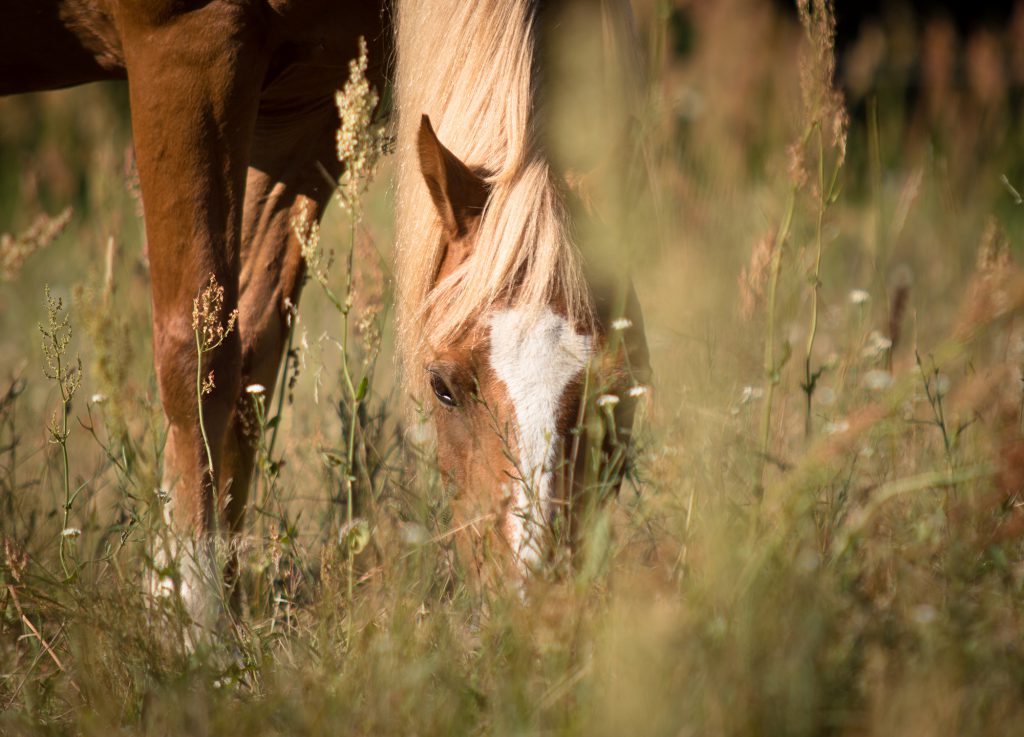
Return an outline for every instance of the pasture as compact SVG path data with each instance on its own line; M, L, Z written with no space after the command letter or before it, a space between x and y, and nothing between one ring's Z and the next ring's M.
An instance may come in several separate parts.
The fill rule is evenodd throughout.
M631 130L640 196L577 233L585 260L632 273L644 314L654 373L635 421L635 457L617 495L598 477L583 543L571 560L564 550L521 587L498 558L480 581L467 576L458 555L451 501L394 360L394 163L386 155L365 194L343 182L345 206L333 201L316 236L305 231L308 278L297 310L281 387L250 394L259 452L248 520L238 548L239 614L197 647L189 644L187 613L173 597L152 597L153 547L165 534L160 470L166 432L153 370L147 259L125 85L111 83L0 100L0 259L0 734L289 735L351 734L754 735L1014 734L1024 731L1024 320L1024 199L1024 7L1008 25L960 36L949 26L893 14L863 29L843 54L841 95L827 21L817 12L800 19L756 0L680 3L635 0L645 85L637 90ZM597 205L622 192L598 175L588 185ZM559 139L595 146L584 130Z

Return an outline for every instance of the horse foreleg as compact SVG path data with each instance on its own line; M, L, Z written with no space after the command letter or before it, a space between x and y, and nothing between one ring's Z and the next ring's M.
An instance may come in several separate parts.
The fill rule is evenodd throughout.
M165 483L172 494L168 520L179 537L188 539L191 561L180 561L180 590L193 616L205 625L212 611L203 572L217 569L207 564L211 548L209 534L219 526L214 481L219 477L224 437L241 382L239 331L232 330L215 349L201 352L193 322L193 303L213 276L224 290L223 308L215 318L225 326L237 302L241 224L246 172L262 76L261 40L241 7L218 1L177 16L174 3L122 4L119 17L127 66L137 160L144 204L152 286L155 364L160 394L169 427L164 462Z
M333 133L337 118L326 94L327 105L320 111L290 120L258 120L253 162L249 170L243 228L239 308L242 342L242 390L227 435L221 485L231 490L227 519L235 530L243 524L258 438L253 409L254 397L245 390L249 385L262 385L265 412L270 413L281 360L288 338L290 313L298 303L304 272L301 246L293 230L292 220L306 209L310 218L318 220L334 189L329 178L338 176L338 165L334 151Z

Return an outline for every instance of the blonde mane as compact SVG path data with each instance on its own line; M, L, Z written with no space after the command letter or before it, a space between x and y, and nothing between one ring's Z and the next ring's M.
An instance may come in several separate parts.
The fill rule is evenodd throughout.
M415 386L421 365L438 346L447 346L500 302L536 309L557 299L575 324L590 322L590 295L576 248L571 239L565 209L554 176L538 142L536 58L538 50L536 0L398 0L396 4L397 44L396 97L398 116L397 267L398 279L398 350L409 377ZM489 183L490 192L477 235L477 246L463 264L440 284L433 284L443 255L441 225L420 173L415 142L421 114L428 114L441 142Z

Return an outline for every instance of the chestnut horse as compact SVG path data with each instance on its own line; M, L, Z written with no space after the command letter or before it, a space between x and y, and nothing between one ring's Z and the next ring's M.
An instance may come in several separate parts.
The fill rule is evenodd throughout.
M340 172L332 135L338 124L332 94L341 87L362 36L369 46L369 81L382 90L393 37L387 0L0 0L0 95L55 88L126 77L144 208L152 289L155 367L168 429L164 474L173 529L192 543L192 564L183 565L180 593L193 617L208 625L209 597L200 592L202 542L223 522L236 531L243 519L254 453L238 409L250 382L273 388L286 336L287 305L298 301L304 263L289 221L310 206L319 217ZM401 354L413 395L433 397L439 463L446 478L459 486L461 510L487 510L494 531L521 564L535 562L544 551L543 531L565 482L570 431L579 416L584 380L606 343L608 319L628 313L637 339L617 357L644 372L647 358L635 297L603 313L585 278L572 240L561 180L542 150L537 128L540 0L398 0L396 105L399 111L399 325ZM225 289L224 316L238 308L238 328L203 362L215 375L214 389L200 400L213 466L208 464L198 412L192 304L212 274ZM629 424L628 382L624 383L618 417Z

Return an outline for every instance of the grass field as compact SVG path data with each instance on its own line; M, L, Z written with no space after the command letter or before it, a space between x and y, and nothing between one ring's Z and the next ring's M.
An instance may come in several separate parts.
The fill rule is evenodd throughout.
M646 153L645 228L618 254L632 269L646 318L655 382L637 426L637 454L629 480L593 522L574 572L535 576L523 597L516 585L479 588L467 581L453 552L450 504L425 451L414 443L391 355L392 164L386 160L367 196L353 267L355 318L347 325L316 282L307 284L295 331L288 387L266 400L265 454L241 552L242 616L217 637L190 649L186 616L176 602L147 596L151 542L162 533L159 481L164 428L152 367L144 232L132 166L126 89L108 85L0 100L0 232L10 233L0 253L0 734L124 734L993 735L1024 734L1024 319L1024 272L1017 266L1024 229L1023 21L961 38L943 24L916 25L898 14L865 30L841 60L845 96L832 89L833 54L817 14L801 23L754 0L671 5L635 3L649 81L636 122ZM341 378L341 361L373 380L358 406L369 541L349 588L344 455L352 403ZM68 317L72 332L61 365L82 361L81 384L65 406L60 383L47 378L41 330ZM338 253L326 274L330 285L344 287L351 225L343 209L331 206L320 236L321 249ZM63 308L47 315L45 285ZM352 334L348 352L338 350L344 324Z

